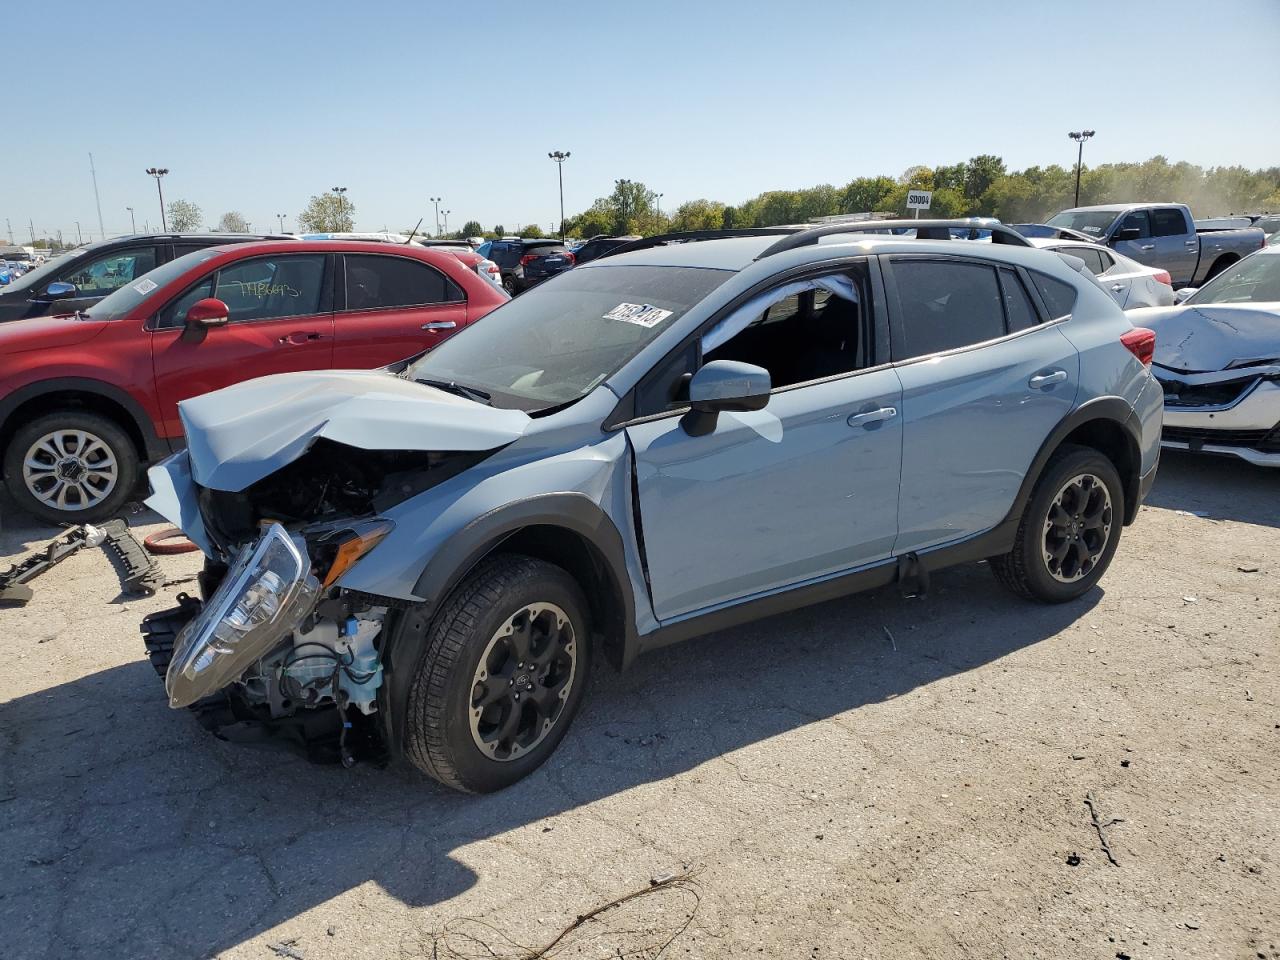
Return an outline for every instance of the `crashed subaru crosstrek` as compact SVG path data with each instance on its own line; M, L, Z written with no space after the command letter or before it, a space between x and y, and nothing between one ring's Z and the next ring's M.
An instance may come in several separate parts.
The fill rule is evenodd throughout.
M385 370L286 374L254 380L182 403L188 448L151 470L151 506L180 526L207 556L200 594L146 620L142 630L173 707L192 707L204 725L226 739L287 738L328 759L403 757L453 788L485 792L512 784L542 763L567 731L597 656L623 668L640 653L738 623L890 582L919 593L939 566L987 559L1000 582L1031 600L1069 602L1097 584L1156 473L1163 397L1148 369L1155 340L1073 265L997 226L990 244L951 240L947 222L914 221L915 237L839 235L838 228L649 238L554 278L422 356Z

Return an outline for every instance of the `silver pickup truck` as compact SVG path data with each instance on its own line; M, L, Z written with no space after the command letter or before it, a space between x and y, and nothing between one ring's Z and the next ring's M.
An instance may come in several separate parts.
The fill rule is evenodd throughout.
M1136 261L1168 271L1174 287L1199 286L1235 262L1265 245L1265 235L1259 228L1219 229L1195 225L1187 205L1171 203L1130 203L1079 207L1063 211L1046 221L1051 226L1080 231Z

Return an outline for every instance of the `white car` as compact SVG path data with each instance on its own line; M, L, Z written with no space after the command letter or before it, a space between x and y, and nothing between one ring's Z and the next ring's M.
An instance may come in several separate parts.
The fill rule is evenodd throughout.
M1258 465L1280 467L1280 246L1264 248L1229 267L1198 290L1179 290L1179 306L1128 311L1131 322L1157 332L1152 372L1165 390L1163 447L1234 456Z
M1100 244L1080 241L1033 237L1028 240L1034 246L1073 256L1084 261L1086 268L1123 309L1172 305L1175 301L1170 274L1166 270L1141 264Z

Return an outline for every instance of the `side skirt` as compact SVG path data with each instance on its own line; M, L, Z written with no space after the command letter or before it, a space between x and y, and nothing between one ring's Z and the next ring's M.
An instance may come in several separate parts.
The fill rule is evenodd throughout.
M900 570L916 571L912 579L919 582L919 574L1008 553L1013 547L1019 519L1012 516L988 532L955 544L946 545L919 553L890 558L866 567L757 596L725 606L668 621L656 630L638 638L638 650L642 653L699 636L848 595L889 585L900 580ZM903 582L904 587L915 587L915 583Z

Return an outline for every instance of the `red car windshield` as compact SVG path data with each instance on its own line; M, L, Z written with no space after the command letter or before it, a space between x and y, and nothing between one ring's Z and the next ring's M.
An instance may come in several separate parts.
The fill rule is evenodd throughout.
M159 267L118 289L84 312L85 317L96 320L119 320L133 313L140 305L157 291L183 276L193 268L215 256L217 252L208 248L187 254Z

